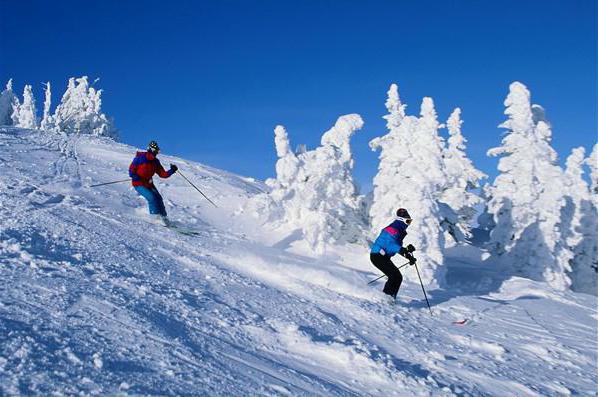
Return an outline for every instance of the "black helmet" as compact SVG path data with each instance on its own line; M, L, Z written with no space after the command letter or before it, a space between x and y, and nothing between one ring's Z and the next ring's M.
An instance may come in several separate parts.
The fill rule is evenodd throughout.
M407 210L403 208L399 208L396 212L396 217L403 221L407 224L410 224L412 220L411 216L410 215Z
M147 151L148 149L148 151L154 153L152 154L156 154L158 153L160 149L158 144L156 141L152 140L148 145Z

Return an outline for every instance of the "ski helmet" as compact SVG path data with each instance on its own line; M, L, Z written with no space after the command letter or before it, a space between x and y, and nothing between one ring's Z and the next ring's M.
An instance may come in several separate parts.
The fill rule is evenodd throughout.
M148 151L153 153L156 154L158 153L160 149L158 144L156 141L152 140L148 145Z
M403 208L399 208L396 212L396 216L402 221L409 225L412 221L412 219L407 210Z

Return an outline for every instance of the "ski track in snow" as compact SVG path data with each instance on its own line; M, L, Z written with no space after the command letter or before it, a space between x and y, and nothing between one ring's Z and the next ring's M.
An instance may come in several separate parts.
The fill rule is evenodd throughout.
M317 259L297 245L263 243L289 236L273 236L254 221L233 216L247 198L265 188L248 179L180 159L161 156L163 164L174 162L221 208L215 209L178 177L157 181L172 219L198 234L190 237L152 223L145 214L145 204L126 183L90 189L89 184L124 179L135 149L103 139L85 136L69 137L11 128L0 128L0 271L0 395L42 395L59 394L120 395L409 396L543 396L594 395L597 389L597 330L596 297L580 294L554 292L531 280L513 279L495 288L487 281L500 273L487 268L468 279L462 276L488 264L477 263L470 257L449 256L449 271L455 275L455 289L429 291L434 317L430 316L418 284L404 283L398 305L388 305L380 292L382 281L367 287L366 283L377 276L364 247L346 247ZM469 319L465 325L451 324L460 319Z

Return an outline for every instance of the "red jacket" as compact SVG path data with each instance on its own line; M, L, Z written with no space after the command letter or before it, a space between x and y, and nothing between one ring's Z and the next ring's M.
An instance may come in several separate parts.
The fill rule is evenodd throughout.
M164 169L155 155L149 152L137 152L129 168L129 174L132 179L132 186L142 186L150 188L153 187L152 176L157 173L162 178L167 178L174 174L172 170L167 171Z

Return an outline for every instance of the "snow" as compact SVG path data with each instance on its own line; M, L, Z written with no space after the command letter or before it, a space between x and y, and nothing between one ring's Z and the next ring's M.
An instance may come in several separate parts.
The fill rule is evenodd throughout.
M186 160L161 154L162 163L174 163L219 206L213 207L177 175L156 181L174 222L199 233L192 237L149 222L144 203L126 183L89 189L90 184L122 179L136 149L102 137L57 134L0 126L0 278L0 395L92 395L437 396L555 396L594 395L598 388L597 359L598 302L596 296L552 288L544 281L509 276L484 249L459 243L444 254L445 281L439 288L425 284L435 316L430 316L418 282L404 281L397 305L388 305L380 291L382 280L370 286L366 283L379 275L368 259L368 247L362 243L333 245L322 255L316 255L295 231L261 226L251 215L239 211L252 198L268 188L259 182ZM429 265L422 259L417 264L424 269ZM409 275L414 269L406 267L403 274ZM467 318L463 326L452 323Z

